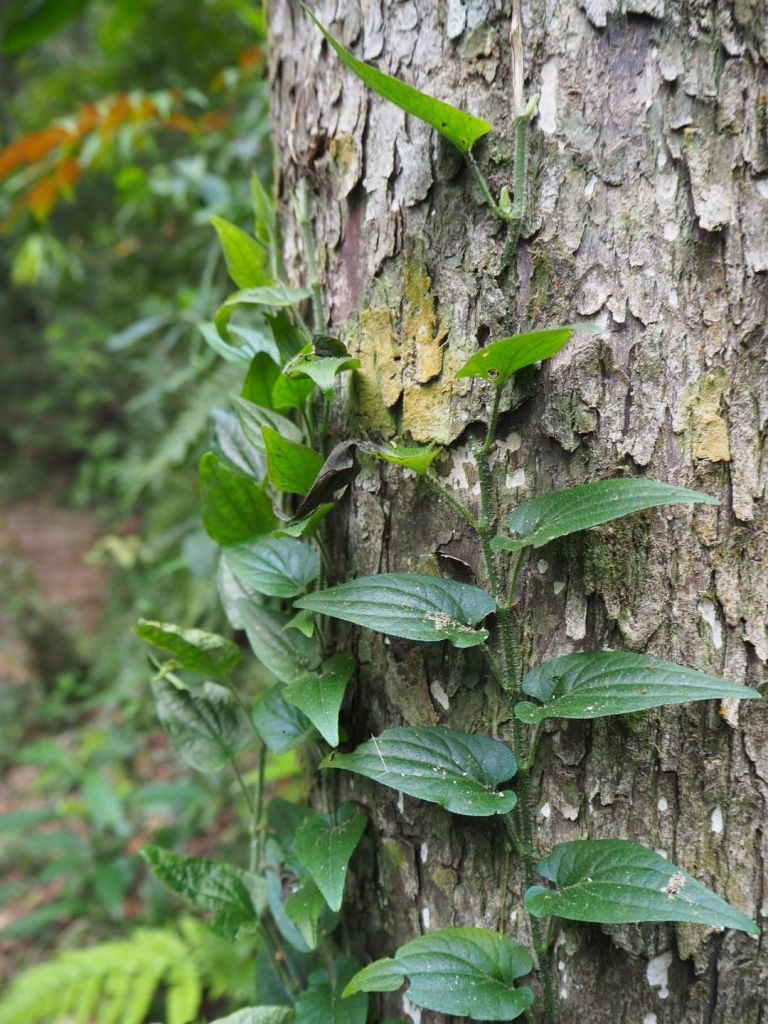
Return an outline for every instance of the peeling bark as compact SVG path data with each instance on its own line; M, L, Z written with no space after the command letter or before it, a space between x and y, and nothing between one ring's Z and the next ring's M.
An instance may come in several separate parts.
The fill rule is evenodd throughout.
M287 199L302 175L312 184L317 242L334 326L361 360L337 434L399 435L451 445L440 472L470 505L476 501L476 480L466 446L468 431L488 414L489 392L482 384L451 379L462 362L488 339L585 315L606 325L602 337L579 341L514 386L494 457L498 509L560 486L615 474L639 474L708 491L723 499L721 508L673 509L644 514L543 549L528 565L521 596L531 661L604 645L652 653L761 688L766 681L768 566L768 383L765 324L768 318L768 20L762 0L531 0L523 3L526 94L541 92L532 134L529 211L514 265L503 266L504 228L490 216L462 162L434 132L371 95L333 57L293 0L274 0L271 10L273 110L280 196ZM766 803L768 799L768 706L752 701L741 708L707 704L594 722L549 725L533 780L539 846L583 836L629 838L657 848L743 910L764 920L768 911ZM360 953L378 957L427 928L467 924L501 927L525 939L518 869L497 822L463 820L355 779L344 782L373 818L351 898ZM555 958L562 1020L574 1024L756 1024L768 1022L768 958L763 941L691 927L567 925L557 932ZM358 56L494 123L497 132L477 147L495 192L511 180L511 0L366 0L356 5L321 0L316 13ZM493 682L484 678L476 652L427 649L367 632L354 637L362 667L357 696L346 716L356 740L393 725L439 724L506 737ZM479 575L477 549L454 512L394 467L375 466L360 475L336 523L338 578L378 571L428 569ZM301 240L285 217L285 256L292 281L302 281ZM405 1013L423 1024L443 1022L441 1015L412 1011L397 993L381 1002L382 1016Z

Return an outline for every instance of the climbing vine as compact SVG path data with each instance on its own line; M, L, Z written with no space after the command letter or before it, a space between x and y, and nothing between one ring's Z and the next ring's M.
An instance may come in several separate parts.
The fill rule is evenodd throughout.
M476 1020L526 1020L554 1024L558 1016L550 962L554 918L603 924L670 920L759 933L754 922L659 854L624 838L570 841L542 851L534 834L528 782L546 720L593 719L697 700L758 698L757 691L655 657L605 650L584 652L526 665L517 587L529 552L561 538L650 508L719 503L705 493L643 478L602 479L541 496L510 509L494 507L489 466L504 393L516 373L558 353L578 331L600 331L589 322L550 327L492 341L470 358L455 376L485 381L491 398L486 430L470 442L479 482L479 515L464 506L433 471L441 449L348 438L329 449L328 428L338 377L357 368L342 342L328 335L324 297L312 245L308 188L302 181L293 206L304 246L305 288L282 281L277 223L262 187L254 182L255 235L217 218L215 225L237 292L224 303L214 321L222 342L248 350L251 363L220 453L207 452L200 464L201 517L209 536L221 546L220 591L232 628L243 631L269 684L252 706L235 681L242 650L224 637L159 622L140 622L138 636L165 653L152 684L161 723L177 753L199 772L232 770L250 819L250 854L241 867L148 847L143 853L157 877L199 909L213 912L213 930L234 941L243 931L259 931L263 952L258 1004L228 1021L366 1024L371 993L396 991L408 980L408 999L417 1007ZM346 933L336 942L349 864L368 826L363 809L338 799L338 772L350 772L465 817L499 817L523 870L527 944L474 925L427 932L366 967L356 960ZM442 643L481 650L511 726L509 742L438 727L392 728L350 750L340 716L357 667L353 654L339 646L336 620L418 643ZM413 472L459 513L477 537L484 573L483 588L424 573L396 572L336 581L326 536L327 519L366 459L383 460ZM439 130L466 159L488 205L509 228L508 246L516 243L524 214L528 126L535 112L535 98L517 111L513 193L493 197L471 148L493 126L428 96L355 59L317 22L331 48L371 89ZM317 774L312 805L267 798L267 757L298 748ZM249 326L236 323L247 307Z

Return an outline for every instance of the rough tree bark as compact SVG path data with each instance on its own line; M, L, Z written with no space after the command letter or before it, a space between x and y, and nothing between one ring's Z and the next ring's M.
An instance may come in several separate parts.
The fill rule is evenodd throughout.
M531 660L604 645L666 657L758 687L765 684L768 576L766 319L768 312L768 20L762 0L527 0L523 12L525 93L541 92L532 138L528 213L515 260L503 266L504 235L459 159L431 130L373 96L342 67L293 0L272 0L271 68L279 195L286 200L305 176L314 198L314 225L333 327L362 360L335 431L340 436L401 434L451 445L440 471L469 504L477 499L466 439L488 410L488 391L452 377L459 365L487 339L584 316L606 325L602 337L579 341L520 384L502 423L494 458L499 508L560 486L615 474L641 475L707 490L722 498L722 507L655 511L547 548L527 566L523 603ZM736 709L709 704L549 729L533 775L540 846L578 837L627 837L659 849L746 912L766 919L768 703L750 702ZM391 954L398 944L427 929L473 923L525 936L518 871L497 821L465 820L359 781L345 783L373 818L351 896L354 943L364 958ZM604 928L576 925L558 928L555 959L562 1020L575 1024L763 1024L768 1021L768 960L765 942L686 926ZM362 4L318 0L316 13L358 56L494 123L497 131L477 148L496 191L511 180L512 0L363 0ZM480 571L474 542L452 509L393 467L375 466L357 479L334 526L338 577L392 570ZM497 696L475 656L363 634L357 639L362 678L347 717L354 740L395 725L437 723L485 734L492 732ZM300 239L285 216L285 255L293 281L303 280ZM381 1018L404 1013L425 1024L446 1018L411 1009L398 993L382 1002Z

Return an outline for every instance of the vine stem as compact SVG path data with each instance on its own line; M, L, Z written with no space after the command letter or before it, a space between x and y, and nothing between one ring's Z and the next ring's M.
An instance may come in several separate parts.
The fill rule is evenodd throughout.
M466 159L472 173L483 195L485 201L497 218L505 223L509 223L511 219L511 212L507 212L496 202L491 193L489 185L473 154L470 150L466 155Z
M485 440L473 446L480 486L480 510L479 531L485 571L497 604L497 618L501 640L503 687L515 703L521 692L522 662L519 639L510 607L505 605L498 568L491 545L491 479L488 454L494 442L499 402L495 401ZM515 715L512 707L512 747L518 764L517 815L520 825L519 833L511 819L505 816L505 824L512 844L522 861L526 887L532 886L535 878L533 832L533 819L530 805L529 772L529 755L522 723ZM555 1003L548 949L538 920L528 913L528 919L535 965L542 984L544 1019L545 1024L555 1024ZM514 570L515 581L521 559L518 557Z
M480 533L480 523L464 505L452 495L450 491L442 485L438 479L431 472L427 472L424 477L431 486L462 516L476 532Z

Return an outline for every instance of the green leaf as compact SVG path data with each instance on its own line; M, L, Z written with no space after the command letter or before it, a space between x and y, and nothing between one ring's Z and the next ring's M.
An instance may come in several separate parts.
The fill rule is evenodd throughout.
M711 676L690 668L643 655L623 652L597 651L563 656L546 662L527 673L522 684L523 692L543 702L541 707L525 702L517 703L515 711L518 718L533 725L547 718L590 719L617 714L625 714L659 706L679 704L698 700L759 698L760 694L755 690Z
M325 503L317 506L307 515L300 517L296 517L290 521L278 525L273 531L273 537L289 537L314 536L320 523L334 507L332 503Z
M701 492L642 478L619 478L578 485L523 503L511 513L508 528L519 536L515 538L497 537L492 541L493 550L518 550L528 546L541 547L554 539L590 528L648 508L674 504L698 504L719 505L718 499Z
M184 856L149 844L139 851L156 876L172 891L187 900L196 909L214 912L213 930L223 938L234 940L242 931L254 931L265 908L266 902L262 880L229 864L202 858Z
M250 187L252 204L254 215L254 231L257 238L270 251L275 247L276 229L273 202L258 177L254 173L250 180Z
M318 971L310 974L308 987L298 998L295 1005L296 1017L296 1024L366 1024L368 1009L368 999L364 993L359 993L347 999L342 999L342 992L359 967L359 962L346 957L340 957L335 961L333 970L330 976L326 971Z
M277 522L268 496L245 474L228 467L209 451L201 457L199 470L201 513L204 527L210 538L224 546L239 543L270 532Z
M412 573L391 573L363 577L307 596L295 603L295 607L304 608L388 634L413 640L430 642L448 640L457 648L476 646L487 638L487 630L472 628L497 608L494 599L478 588L442 578Z
M240 599L237 604L250 645L257 659L281 682L290 683L297 681L307 672L317 668L321 661L321 649L317 637L308 638L296 630L286 630L288 617L244 599Z
M291 1007L276 1005L272 1006L246 1007L224 1018L218 1018L211 1024L294 1024L294 1013Z
M314 382L304 377L291 377L281 371L273 386L271 396L271 403L275 409L283 410L300 408L308 397L314 390Z
M510 376L522 369L554 355L568 342L575 332L601 333L603 329L598 325L585 322L533 331L501 339L482 348L470 358L456 374L456 379L472 377L482 377L490 381L497 387L501 387Z
M8 55L14 55L28 49L57 31L77 16L91 0L20 0L2 18L2 42L0 49Z
M385 730L379 737L373 737L348 754L332 753L320 764L324 769L329 767L351 771L410 796L438 804L450 812L470 816L486 816L509 812L517 801L512 790L499 791L497 787L514 776L518 767L514 755L504 744L496 740L436 727L415 727Z
M382 460L411 470L420 476L425 474L433 462L440 454L440 449L436 447L383 445L367 444L360 446L364 452Z
M311 638L314 634L315 630L315 619L314 614L308 611L299 611L286 624L285 629L292 628L297 629L307 637Z
M293 597L304 592L310 583L318 577L320 570L320 560L317 552L306 544L294 539L269 537L225 548L224 560L239 582L246 588L264 595L287 598Z
M253 722L266 747L273 753L280 754L299 746L314 734L314 729L310 721L295 707L284 700L280 687L273 687L260 697L253 706L252 715Z
M657 921L681 921L741 930L753 935L760 934L756 924L660 855L637 844L623 840L583 840L558 844L537 866L540 874L558 887L555 891L534 885L525 893L525 904L535 917L554 915L565 919L609 924Z
M459 109L444 103L357 59L338 43L306 6L301 4L345 65L371 89L390 102L435 128L465 156L476 141L492 130L492 125Z
M367 823L367 817L353 805L348 803L339 806L334 824L327 815L318 814L305 819L294 837L293 849L300 862L309 872L329 907L336 912L341 909L348 864L365 830Z
M327 660L322 666L320 674L308 674L285 688L283 692L284 699L299 708L309 719L330 746L338 746L338 716L347 686L356 665L353 655L345 653L339 653Z
M533 1004L533 993L528 987L516 987L515 982L532 971L532 960L526 950L512 939L482 928L448 928L418 937L399 948L394 958L376 961L357 974L346 987L344 995L365 991L395 991L407 976L410 981L408 1000L422 1008L442 1013L468 1017L473 1020L511 1021L515 1019Z
M281 372L279 367L269 354L265 352L259 352L253 356L250 362L248 371L241 390L241 398L262 409L273 410L272 396L273 387ZM259 439L259 447L263 447L263 441Z
M306 878L288 898L285 903L285 912L297 928L302 938L310 950L317 948L320 935L319 921L326 904L321 893L313 881Z
M238 289L249 289L273 284L266 262L266 254L264 248L251 236L235 225L218 216L211 216L210 221L217 233L222 247L228 272Z
M180 667L185 670L225 680L229 673L241 660L242 654L237 645L223 636L197 629L186 629L170 623L140 619L133 631L141 640L170 654Z
M167 679L162 678L151 681L159 720L177 754L194 769L204 773L216 772L232 760L237 753L252 742L253 736L245 714L237 700L229 690L212 682L206 682L198 694L176 686Z
M279 312L273 315L264 314L266 320L270 327L275 344L282 358L283 362L287 362L295 356L304 347L308 340L307 335L299 327L295 326L286 313Z
M290 379L297 375L303 375L311 380L324 394L329 400L333 397L335 386L335 378L338 373L358 368L360 364L359 360L345 355L338 357L317 357L311 344L303 349L284 369L285 375Z
M244 397L235 397L231 400L237 418L246 440L260 453L265 454L265 446L262 428L266 426L292 441L300 442L302 438L301 431L292 421L269 409L255 405Z
M304 495L309 491L324 461L322 456L308 447L289 440L270 428L266 426L262 430L265 444L268 474L270 481L278 490L289 493Z
M227 298L217 311L214 322L219 333L223 340L228 341L228 323L235 309L241 305L253 305L263 309L280 309L293 307L310 296L311 292L307 289L289 287L281 283L276 283L268 286L251 288L238 291Z

